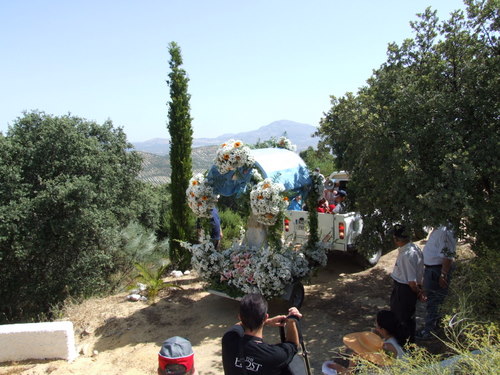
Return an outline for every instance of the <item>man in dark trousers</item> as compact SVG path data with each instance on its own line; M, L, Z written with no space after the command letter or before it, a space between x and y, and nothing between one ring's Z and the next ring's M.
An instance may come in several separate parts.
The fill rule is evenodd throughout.
M450 275L456 250L457 239L450 223L446 226L439 226L432 231L424 247L423 251L424 265L425 269L424 274L424 290L427 300L427 312L423 329L418 332L417 339L428 339L433 337L432 333L435 329L440 319L439 307L443 303L448 291L448 285L450 281Z
M267 301L259 294L247 294L240 302L239 317L240 321L226 332L222 339L222 354L224 371L225 375L279 375L282 371L292 360L298 349L299 343L299 337L296 324L302 316L296 307L289 308L289 315L280 315L270 318L267 312ZM263 339L263 326L272 326L277 327L286 324L286 338L285 342L273 345L265 343Z
M398 248L398 256L392 273L391 274L394 284L390 300L390 306L399 321L401 336L404 340L413 343L415 342L416 324L414 315L415 315L417 299L425 300L425 296L421 287L423 280L424 265L422 252L420 248L411 242L409 234L404 226L398 225L393 229L393 238L395 243Z

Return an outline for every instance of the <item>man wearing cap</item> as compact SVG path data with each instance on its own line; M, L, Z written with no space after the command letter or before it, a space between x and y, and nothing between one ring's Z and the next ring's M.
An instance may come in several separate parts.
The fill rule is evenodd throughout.
M240 375L244 374L265 375L278 375L292 360L298 349L299 343L299 337L296 325L302 316L296 307L289 308L289 315L280 315L270 318L267 312L267 303L261 294L247 294L240 300L239 317L240 321L226 332L222 339L222 356L225 375ZM265 325L277 327L286 324L285 342L273 345L268 344L263 341L263 329Z
M335 206L335 207L332 212L332 213L341 214L345 213L346 209L345 202L344 202L347 195L346 191L342 190L339 190L335 196L334 202Z
M163 342L162 347L158 355L159 364L158 371L158 375L195 375L196 373L194 367L194 353L192 349L191 344L187 339L177 336L168 339Z
M439 307L443 302L447 294L453 260L456 250L457 239L450 225L435 228L430 234L423 251L424 267L424 289L427 299L425 326L416 336L420 339L432 338L431 332L435 329L440 317L439 312Z
M392 273L391 274L394 284L390 300L390 306L400 323L401 338L405 341L414 342L415 338L416 328L415 316L417 298L424 301L425 296L421 288L424 270L423 255L421 249L410 241L410 236L405 227L401 225L397 225L393 231L393 238L395 243L398 248L398 256Z

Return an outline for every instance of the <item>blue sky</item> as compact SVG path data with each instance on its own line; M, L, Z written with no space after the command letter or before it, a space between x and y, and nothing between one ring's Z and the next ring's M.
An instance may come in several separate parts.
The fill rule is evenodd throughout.
M440 19L447 19L450 11L464 7L462 0L359 0L353 1L321 0L302 1L294 0L168 0L156 1L102 0L98 1L36 0L13 1L0 0L0 131L5 132L9 125L26 110L38 109L50 114L61 115L68 113L101 123L109 118L117 126L123 127L130 141L142 141L153 138L168 138L166 103L169 99L168 76L168 43L174 41L180 45L185 67L190 79L191 112L194 137L213 137L224 134L252 130L277 120L285 119L316 125L330 106L330 95L340 96L349 91L355 92L386 59L387 43L392 42L400 43L412 34L409 22L428 6L438 10Z

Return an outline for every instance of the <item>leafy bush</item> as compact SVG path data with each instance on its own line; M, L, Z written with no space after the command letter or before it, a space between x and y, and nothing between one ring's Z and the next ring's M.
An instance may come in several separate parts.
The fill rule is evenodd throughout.
M113 253L113 262L115 271L111 278L113 281L110 289L116 289L128 284L133 277L133 272L135 269L134 264L151 264L160 263L167 258L169 246L169 240L164 240L158 241L153 230L144 227L140 224L136 222L132 222L120 232L120 244Z
M240 239L241 235L242 228L246 228L246 224L241 216L238 212L228 209L224 209L219 211L223 236L221 246L221 248L225 249L231 246L234 241Z
M461 262L457 262L456 266L450 286L451 292L444 306L444 311L451 315L461 312L466 314L468 318L480 321L487 321L500 322L500 275L498 271L500 268L500 256L498 251L484 248L481 251L481 255Z
M56 117L38 112L31 112L16 120L5 136L0 136L0 233L0 321L25 321L42 313L46 313L70 296L76 297L92 295L108 290L110 277L115 271L114 255L120 245L120 228L143 215L145 222L154 223L153 215L146 219L150 205L141 193L144 186L136 179L142 164L139 155L129 150L131 146L122 130L114 128L110 120L101 125L73 116Z

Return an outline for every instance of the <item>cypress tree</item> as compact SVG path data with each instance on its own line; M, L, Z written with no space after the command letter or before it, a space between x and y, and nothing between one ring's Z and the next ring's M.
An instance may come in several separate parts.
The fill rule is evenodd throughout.
M170 88L170 101L168 105L168 127L170 138L171 184L170 188L171 196L170 237L170 257L174 265L182 269L189 268L191 254L185 249L181 247L179 241L187 241L192 233L190 222L190 211L187 203L186 192L192 172L192 161L191 157L192 141L192 132L188 88L188 79L186 71L181 67L183 63L180 48L175 42L170 42L169 47L170 59L169 64L171 71L167 82Z

